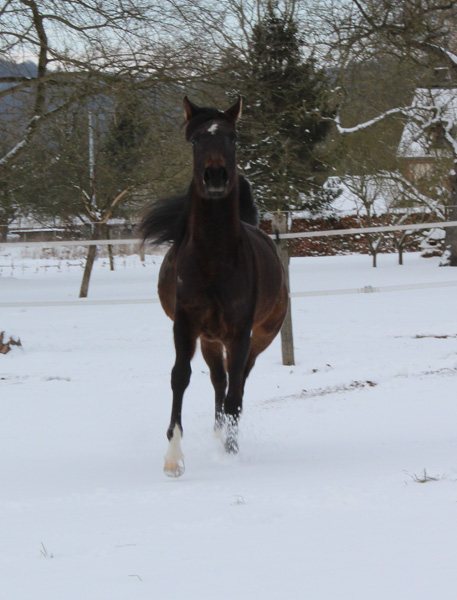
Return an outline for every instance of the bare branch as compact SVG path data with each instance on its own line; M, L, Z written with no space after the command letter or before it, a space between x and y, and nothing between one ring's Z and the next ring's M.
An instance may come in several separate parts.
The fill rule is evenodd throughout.
M399 114L404 115L410 115L412 112L417 111L418 106L410 105L412 106L394 108L387 111L370 120L352 127L342 127L340 123L340 118L338 114L333 121L334 121L337 127L338 132L343 135L359 132L363 130L371 127L384 120L390 116Z
M111 217L115 208L125 196L127 193L133 189L133 186L130 186L118 194L111 203L110 207L109 208L102 219L101 218L100 223L107 223L107 222Z

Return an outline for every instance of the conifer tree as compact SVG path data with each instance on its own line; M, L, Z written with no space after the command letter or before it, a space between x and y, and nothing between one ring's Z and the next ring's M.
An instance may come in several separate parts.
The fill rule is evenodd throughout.
M255 188L257 200L268 210L309 207L316 208L330 198L321 188L328 176L328 167L325 160L325 142L328 138L331 125L325 118L331 117L335 114L329 104L328 81L323 71L318 68L313 57L304 58L304 44L295 21L290 15L280 13L275 2L269 2L263 19L254 26L248 49L249 61L241 66L242 91L246 98L246 110L241 132L240 162Z

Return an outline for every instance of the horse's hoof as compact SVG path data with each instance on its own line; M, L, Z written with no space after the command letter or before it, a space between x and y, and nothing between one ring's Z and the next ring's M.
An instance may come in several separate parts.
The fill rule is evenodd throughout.
M184 460L177 462L171 462L165 461L164 466L164 473L169 477L177 478L184 474L185 470Z
M239 449L238 442L238 424L233 417L229 416L227 419L225 434L226 433L224 446L226 453L233 454L237 454Z
M226 438L224 446L225 448L226 453L231 454L237 454L239 450L238 442L236 438L230 436Z

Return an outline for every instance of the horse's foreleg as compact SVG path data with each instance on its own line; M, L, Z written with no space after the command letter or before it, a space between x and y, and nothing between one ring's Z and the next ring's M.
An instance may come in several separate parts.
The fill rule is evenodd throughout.
M224 407L227 423L227 432L225 444L226 451L230 453L238 453L238 423L242 410L244 382L245 380L245 372L250 346L250 328L238 338L227 344L229 385Z
M167 433L169 444L167 452L165 456L164 471L168 476L174 477L178 477L184 473L184 456L181 449L181 441L183 432L182 423L182 407L183 397L185 390L189 384L191 375L191 367L190 363L195 351L195 345L196 339L192 332L192 328L189 326L186 318L177 316L174 325L174 336L176 352L176 360L172 370L171 381L173 396L172 408L170 424Z
M212 341L201 338L201 348L202 354L210 370L210 376L215 392L215 429L216 433L220 432L223 426L225 420L224 415L224 404L227 385L227 376L224 361L224 349L222 343L218 341Z

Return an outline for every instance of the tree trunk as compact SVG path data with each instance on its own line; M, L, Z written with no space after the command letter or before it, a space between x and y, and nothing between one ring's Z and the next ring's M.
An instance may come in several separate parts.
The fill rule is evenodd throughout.
M443 257L439 266L457 266L457 227L447 227L445 230L445 247ZM454 169L449 176L450 191L449 198L449 206L447 210L446 220L452 221L457 220L457 164L454 164Z
M108 251L110 267L110 271L115 271L114 264L113 246L108 244ZM109 227L106 223L104 227L106 238L108 241L110 238L110 231Z
M96 257L97 247L96 245L90 245L88 251L81 287L79 297L82 298L87 298L88 292L89 284L93 266ZM94 225L92 231L91 240L97 239L98 232L98 228Z
M8 227L6 224L1 224L1 221L0 223L0 242L5 242L7 241Z

